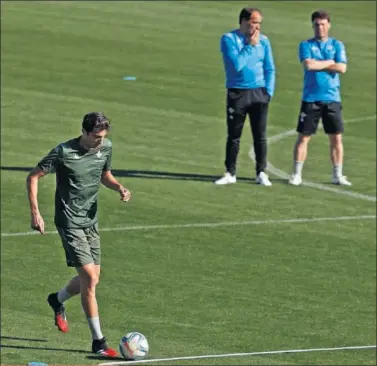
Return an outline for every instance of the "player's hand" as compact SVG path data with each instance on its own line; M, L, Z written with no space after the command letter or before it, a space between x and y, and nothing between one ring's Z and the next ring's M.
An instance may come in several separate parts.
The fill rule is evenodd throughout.
M128 202L131 198L131 192L129 191L125 188L121 186L119 189L119 192L121 197L121 201L126 202Z
M31 228L38 231L42 234L44 234L45 225L42 217L39 212L35 213L32 213L31 218Z
M254 46L258 44L260 36L260 31L257 29L253 31L249 36L249 43Z

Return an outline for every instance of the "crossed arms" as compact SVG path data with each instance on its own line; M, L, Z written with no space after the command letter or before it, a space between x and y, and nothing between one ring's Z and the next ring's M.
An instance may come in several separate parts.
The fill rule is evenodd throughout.
M319 60L309 59L310 58L303 60L302 65L303 63L304 68L308 70L309 71L330 71L339 73L343 74L346 72L347 66L345 63L337 62L337 63L333 60L317 61Z

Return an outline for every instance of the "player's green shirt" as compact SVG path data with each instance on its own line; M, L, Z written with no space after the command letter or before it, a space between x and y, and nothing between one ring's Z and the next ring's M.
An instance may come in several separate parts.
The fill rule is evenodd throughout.
M97 221L97 199L101 181L101 176L103 172L111 169L112 144L110 140L105 139L102 145L96 149L86 150L79 145L79 137L60 144L37 164L45 173L56 172L55 213L55 222L56 226L66 228L86 228L94 225Z

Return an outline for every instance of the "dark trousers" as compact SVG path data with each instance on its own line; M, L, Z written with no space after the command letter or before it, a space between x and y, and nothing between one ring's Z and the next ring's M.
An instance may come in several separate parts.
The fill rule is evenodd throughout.
M266 134L268 110L270 98L265 88L256 88L254 89L227 89L227 128L228 132L226 148L226 156L225 163L226 171L233 175L236 175L236 163L239 150L240 140L245 120L247 115L249 116L253 139L254 149L256 160L256 175L265 170L267 163L267 138Z

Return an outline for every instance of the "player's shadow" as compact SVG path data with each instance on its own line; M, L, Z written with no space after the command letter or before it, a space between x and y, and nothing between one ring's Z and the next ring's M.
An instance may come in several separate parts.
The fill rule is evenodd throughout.
M117 177L127 177L149 179L157 179L180 180L187 180L207 182L213 182L218 179L221 175L207 175L195 173L177 173L162 171L133 170L128 170L112 169L113 175ZM237 177L238 181L250 182L254 182L254 179L250 178L241 177Z
M89 359L94 360L99 360L116 361L125 361L125 358L121 357L112 357L110 358L105 356L95 355L90 355L85 358Z
M138 170L130 170L112 169L112 174L116 177L136 178L149 179L157 179L180 180L188 180L208 182L213 182L221 176L219 175L208 175L193 173L177 173L162 171ZM6 166L1 166L0 169L6 171L18 171L29 172L33 169L26 167ZM237 181L244 182L254 183L256 178L237 177ZM270 179L273 181L284 181L286 180L280 179Z
M22 337L6 336L0 336L0 339L3 340L16 340L23 341L40 342L47 342L47 339L43 339L27 338Z
M0 169L6 171L16 171L25 172L29 172L34 168L28 167L11 166L10 166L1 166Z
M130 170L112 169L112 174L116 177L138 178L151 179L159 179L182 180L209 181L210 182L215 180L219 178L219 176L208 175L187 173L175 173L163 171L136 170ZM12 171L31 172L32 168L25 167L11 166L1 166L1 171ZM252 181L248 178L237 178L239 180Z
M44 347L36 347L26 346L12 345L8 345L0 344L0 348L20 349L21 350L32 350L47 351L62 352L81 353L85 353L87 354L91 352L88 350L68 349Z

